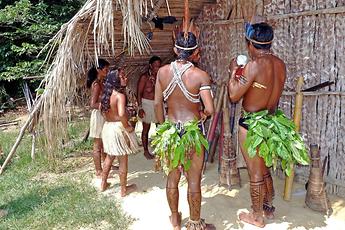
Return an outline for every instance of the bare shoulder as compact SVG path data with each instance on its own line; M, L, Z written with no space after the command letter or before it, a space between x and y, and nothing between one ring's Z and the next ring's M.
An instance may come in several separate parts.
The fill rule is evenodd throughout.
M139 82L142 81L146 81L148 78L147 73L143 73L139 78Z
M280 67L285 69L286 67L285 62L283 60L276 56L274 56L277 63Z
M165 72L170 70L170 68L171 64L167 64L159 68L159 72L163 73L162 72L164 73Z
M170 64L167 64L159 68L158 74L157 77L158 78L160 79L163 75L164 76L169 73L170 69Z

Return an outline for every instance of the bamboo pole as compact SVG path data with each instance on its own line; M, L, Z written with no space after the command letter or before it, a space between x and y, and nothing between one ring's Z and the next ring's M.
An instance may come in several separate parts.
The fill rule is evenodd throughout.
M301 89L303 85L303 80L304 82L303 75L298 78L296 89L296 94L294 112L294 122L296 131L299 132L300 128L300 124L302 117L302 112L303 94L301 93ZM284 200L286 201L290 201L291 199L291 194L293 183L294 176L294 172L293 163L291 163L292 168L290 176L287 176L285 179Z
M2 174L6 166L9 162L11 158L12 158L24 135L25 131L35 116L35 114L41 106L43 102L43 94L38 100L36 104L30 114L27 120L22 127L14 145L13 145L11 150L2 166L1 165L0 171L0 175Z
M322 96L326 95L326 96L328 95L345 96L345 92L341 91L332 91L334 92L328 91L322 91L320 92L299 92L304 96ZM283 92L282 95L285 96L292 96L296 95L296 92Z

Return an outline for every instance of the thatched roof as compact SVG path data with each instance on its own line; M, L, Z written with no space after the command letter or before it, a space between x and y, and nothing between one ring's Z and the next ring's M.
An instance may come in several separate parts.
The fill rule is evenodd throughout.
M184 1L170 0L115 0L88 0L80 10L69 22L64 25L46 47L51 47L51 53L56 52L55 57L52 61L43 83L45 91L42 97L42 116L48 145L52 150L59 146L58 142L65 133L67 121L66 110L66 102L74 98L77 93L78 83L85 82L85 75L89 67L99 56L107 59L113 64L125 66L133 79L143 72L151 55L159 55L164 61L172 58L172 29L182 21ZM156 29L150 20L156 15L161 18L171 15L179 21L174 24L164 24L163 30ZM197 17L205 4L216 2L213 0L190 0L191 17ZM147 40L146 33L150 31L154 33L151 41ZM51 151L50 155L54 155L56 151Z

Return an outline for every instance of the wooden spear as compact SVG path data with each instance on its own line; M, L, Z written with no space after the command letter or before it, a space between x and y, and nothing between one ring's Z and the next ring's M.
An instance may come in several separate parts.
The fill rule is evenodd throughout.
M211 127L207 136L207 141L208 139L209 146L212 146L212 142L214 138L215 133L219 117L220 112L222 105L223 97L225 89L225 85L220 85L221 89L219 94L218 96L216 110L211 124L210 125ZM207 151L205 155L204 166L204 171L206 168L206 163L208 160L208 153Z
M14 145L13 145L11 150L2 166L1 165L0 171L0 175L3 173L4 169L9 162L11 158L12 158L24 135L25 131L30 124L33 119L34 118L37 111L41 106L43 102L42 97L43 99L43 94L37 101L27 120L22 127Z
M304 82L303 75L298 78L296 89L296 94L294 112L294 122L296 131L299 132L300 128L300 124L302 116L302 112L303 94L301 93L301 89L303 85L303 80ZM291 194L293 183L294 176L294 172L293 163L291 163L291 168L292 168L290 176L285 177L285 182L284 197L283 195L284 200L289 201L291 200Z

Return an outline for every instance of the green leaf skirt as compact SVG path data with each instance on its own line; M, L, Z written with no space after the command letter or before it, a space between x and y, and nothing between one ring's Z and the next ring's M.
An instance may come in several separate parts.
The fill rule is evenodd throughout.
M171 121L167 120L156 128L156 131L151 144L154 148L154 153L158 156L162 163L163 169L167 175L171 170L175 169L179 166L182 166L185 171L188 171L191 165L191 161L189 155L190 151L196 151L197 156L201 156L203 146L208 150L208 143L201 131L200 125L199 121L195 120L182 123L181 122L175 123Z
M300 135L296 132L294 123L289 119L286 116L281 110L277 110L275 114L271 114L266 110L258 112L252 113L245 112L244 115L245 123L249 127L244 145L250 157L253 157L257 154L264 159L264 161L267 167L273 166L275 170L279 159L285 173L289 176L292 169L292 163L294 164L298 163L304 165L308 165L310 160L304 143Z

